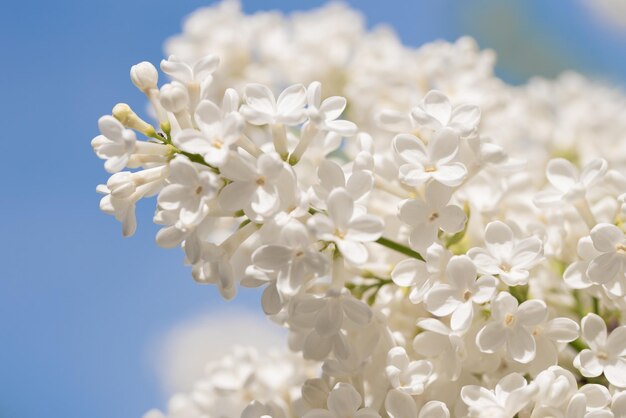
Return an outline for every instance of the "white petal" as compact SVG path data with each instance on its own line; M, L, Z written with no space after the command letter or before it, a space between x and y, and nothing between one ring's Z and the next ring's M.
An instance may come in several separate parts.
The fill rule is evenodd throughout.
M346 315L350 321L357 325L362 326L367 325L370 321L372 317L372 312L368 305L363 302L356 299L352 297L346 297L342 302L342 307Z
M427 310L437 316L446 316L452 313L461 303L456 297L456 290L445 284L440 284L432 288L427 294L425 300Z
M610 360L608 364L604 368L604 374L607 379L611 384L620 388L626 388L626 359L621 357L617 357Z
M533 326L537 325L541 323L546 319L547 315L547 308L546 304L541 300L536 299L523 302L519 307L517 311L517 319L521 325L528 326Z
M607 339L607 350L610 355L617 356L622 356L626 355L626 326L619 326L611 332Z
M323 113L326 120L334 120L338 118L343 112L346 106L347 102L344 97L337 96L333 96L324 100L320 107L320 111Z
M583 338L592 349L603 349L607 340L607 328L603 319L599 316L590 312L581 320L582 334Z
M438 401L428 401L421 409L418 418L450 418L450 413L445 403ZM412 417L415 415L406 415L406 417Z
M530 333L521 327L518 328L509 333L507 340L507 349L513 359L521 363L527 363L534 359L536 351L536 345L534 339Z
M434 162L442 160L445 161L449 161L457 152L459 145L459 139L456 133L452 129L444 128L436 133L429 143L427 148L430 161Z
M483 327L476 336L476 344L482 352L493 353L503 346L506 341L506 331L501 323L497 322L490 322Z
M354 202L345 189L341 188L336 188L329 195L327 203L328 213L330 217L333 221L336 227L345 232L348 228L349 222L352 217L354 209Z
M624 240L624 233L615 225L604 223L600 223L593 228L590 234L594 247L601 252L613 252L616 250L616 246Z
M579 335L579 327L576 322L568 318L559 317L551 320L546 325L543 330L543 335L554 341L561 342L569 342L575 340Z
M591 350L585 349L578 354L573 363L575 367L579 369L582 375L586 377L596 377L603 373L603 367L595 353Z
M282 308L282 304L280 295L275 284L276 283L269 285L264 289L261 300L263 310L266 315L273 315L278 313Z
M356 242L344 240L337 240L335 241L342 256L349 262L355 265L362 265L367 261L368 257L368 253L366 248L363 244Z
M479 106L469 105L462 105L454 109L450 126L458 130L462 135L466 135L472 132L478 125L480 121L481 113Z
M366 214L358 216L349 221L348 226L348 231L346 235L346 239L365 242L374 241L380 238L384 229L384 225L382 221L378 216Z
M360 407L362 399L358 392L350 385L345 383L338 383L329 395L327 403L328 409L330 411L337 417L349 417L355 413Z
M391 389L388 393L385 400L385 408L390 417L391 418L415 418L417 415L417 408L413 397L405 393L395 389Z
M459 207L455 205L450 205L443 208L440 212L440 218L439 220L440 228L447 233L452 234L463 230L467 218L463 210Z
M250 182L233 182L224 187L219 195L219 202L221 207L226 210L235 212L243 208L250 200L256 188L254 184Z
M391 274L392 279L395 284L402 287L408 287L414 284L415 279L418 277L425 279L428 273L426 269L426 265L423 261L406 258L408 259L403 260L396 265Z
M578 176L578 172L575 166L569 161L562 158L557 158L549 161L547 166L546 173L548 180L554 187L563 192L569 191L570 189L574 187L577 182Z
M580 176L581 182L587 187L594 185L600 177L602 177L606 172L608 168L608 165L606 161L602 159L594 159L587 164L584 168Z
M301 84L294 84L285 89L280 95L277 100L277 113L283 116L292 114L302 109L306 103L306 88Z
M452 111L451 103L445 94L436 90L430 90L423 100L423 106L425 111L437 119L443 126L447 125L450 119Z
M409 163L420 162L426 160L426 148L423 143L423 142L414 136L409 134L398 134L393 140L393 146L395 151L402 160Z
M256 250L252 255L252 262L258 267L262 269L269 270L277 269L285 265L291 261L293 256L293 252L290 248L280 245L264 245Z

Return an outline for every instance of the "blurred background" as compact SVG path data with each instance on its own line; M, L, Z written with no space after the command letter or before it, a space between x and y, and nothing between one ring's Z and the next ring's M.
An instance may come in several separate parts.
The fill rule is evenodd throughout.
M5 5L0 32L0 111L3 129L0 140L6 145L0 170L0 418L62 418L136 418L152 407L163 408L173 388L188 385L184 378L171 373L172 368L187 368L184 358L215 357L236 342L255 342L263 347L281 343L281 335L264 321L255 291L242 291L233 302L225 303L214 288L195 285L182 261L182 251L159 249L153 241L157 228L151 221L155 202L147 201L138 207L139 229L134 237L123 240L119 223L99 211L95 186L108 178L89 143L97 133L97 119L121 100L140 110L145 100L129 81L129 66L143 60L159 63L165 38L180 32L182 19L199 7L210 5L212 1L116 0L84 1L70 0L31 0ZM569 2L477 0L403 1L352 0L347 2L364 14L370 27L383 23L393 26L405 44L415 46L438 39L454 40L465 34L475 37L482 48L493 48L498 54L498 74L510 83L520 83L535 75L553 77L568 68L622 86L626 81L626 0L578 0ZM249 13L261 10L304 10L320 6L324 1L242 0L244 10Z

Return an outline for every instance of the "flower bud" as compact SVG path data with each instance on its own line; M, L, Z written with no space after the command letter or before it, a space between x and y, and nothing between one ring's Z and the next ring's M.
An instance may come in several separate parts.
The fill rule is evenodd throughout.
M141 91L146 92L151 89L157 88L158 77L158 73L154 65L146 61L144 61L132 66L130 71L130 75L132 83Z
M189 102L189 96L186 88L181 83L173 82L172 83L166 84L161 87L160 94L160 101L162 105L166 110L175 114L185 110Z
M115 118L127 128L134 129L142 133L147 136L152 137L156 137L156 131L154 127L143 120L137 115L134 112L126 103L120 103L113 107L112 113Z

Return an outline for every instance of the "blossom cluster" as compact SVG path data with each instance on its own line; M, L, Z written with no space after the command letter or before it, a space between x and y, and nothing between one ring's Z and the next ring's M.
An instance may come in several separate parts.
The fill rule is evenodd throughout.
M626 326L620 321L626 309L626 145L626 97L571 73L555 81L535 80L522 87L508 86L493 75L494 53L479 50L470 38L451 44L440 42L413 49L402 46L388 28L366 32L358 14L338 4L289 18L273 13L244 16L235 2L227 2L196 12L186 23L184 33L168 42L169 57L159 64L169 81L159 86L158 69L146 61L131 67L131 82L147 96L156 124L145 122L127 104L119 104L99 120L100 134L91 143L111 177L96 189L103 194L100 208L120 221L126 237L136 230L135 205L142 198L156 196L157 244L165 248L182 247L195 282L215 285L225 300L235 297L239 286L262 288L261 308L272 321L288 330L290 355L260 361L245 349L212 366L191 394L174 396L167 414L152 410L145 417L343 418L352 417L626 417Z

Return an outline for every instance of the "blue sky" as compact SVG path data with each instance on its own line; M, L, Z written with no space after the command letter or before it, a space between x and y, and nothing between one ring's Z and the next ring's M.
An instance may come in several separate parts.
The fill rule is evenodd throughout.
M209 1L120 0L82 1L61 0L51 1L35 0L5 4L0 33L0 108L4 157L0 163L1 192L0 285L0 418L124 418L138 417L149 408L164 405L164 398L147 354L165 332L187 318L212 310L217 316L226 306L214 289L193 284L179 250L162 250L153 243L157 228L150 223L154 202L144 202L137 211L140 225L135 237L123 240L117 221L99 211L95 185L107 179L101 163L92 153L89 142L97 133L97 119L122 100L140 109L145 101L128 80L129 67L140 60L160 61L164 39L180 31L181 18ZM499 74L516 83L535 73L553 75L567 67L622 83L626 80L626 33L613 31L590 19L577 2L512 1L505 7L499 0L451 1L352 0L352 4L364 12L370 25L385 22L395 27L405 43L415 45L441 38L452 40L465 33L474 34L482 46L494 47L501 56ZM320 5L323 1L242 1L247 12L263 9L305 9ZM232 305L261 314L255 292L243 292Z

